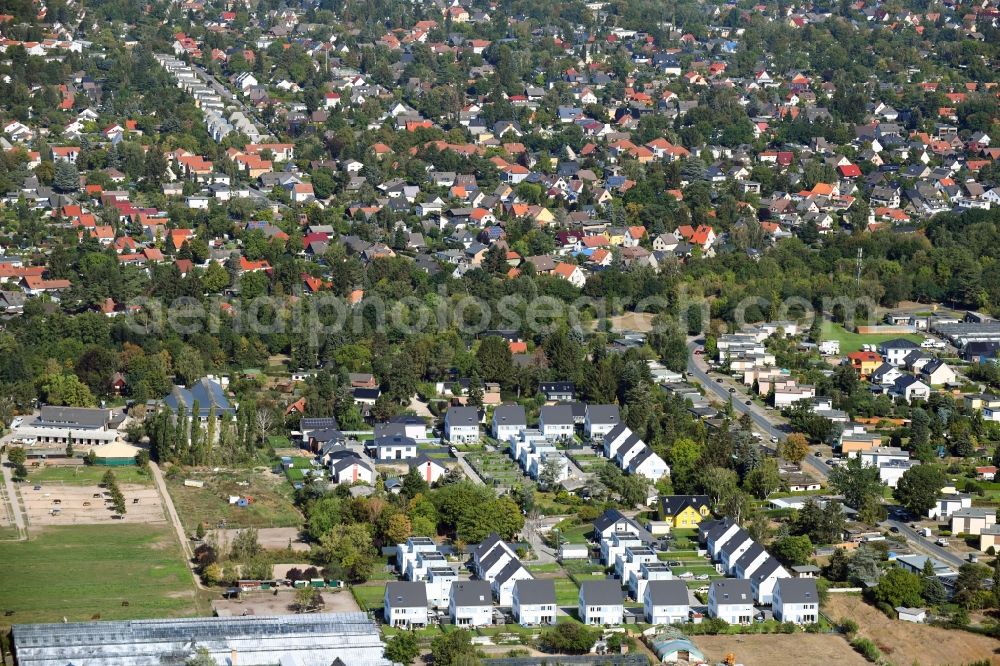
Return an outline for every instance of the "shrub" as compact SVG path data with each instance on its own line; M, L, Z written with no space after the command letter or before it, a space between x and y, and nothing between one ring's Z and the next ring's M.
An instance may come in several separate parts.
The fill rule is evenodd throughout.
M840 621L840 629L843 633L850 634L855 634L858 630L858 625L856 621L850 618L842 618Z
M866 638L857 637L850 643L852 647L870 662L877 663L881 657L881 653L875 643Z

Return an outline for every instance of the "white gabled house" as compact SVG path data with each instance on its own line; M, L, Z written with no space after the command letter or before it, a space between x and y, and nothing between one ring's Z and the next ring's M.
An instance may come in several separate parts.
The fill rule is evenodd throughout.
M710 617L723 619L730 624L739 624L743 625L752 623L755 612L750 581L728 578L714 581L709 589L708 600L708 610Z
M624 595L619 581L611 579L585 581L581 584L579 592L578 616L585 625L618 625L623 623L624 615Z
M490 585L487 581L476 580L460 581L452 583L449 607L449 613L455 625L461 627L471 627L488 626L492 624L493 609Z
M387 625L392 627L417 628L427 626L428 610L426 587L423 582L391 581L386 584L384 594L384 619Z
M516 621L523 626L529 626L554 624L556 620L557 610L554 580L550 579L541 580L521 579L514 584L512 599L512 613Z
M775 619L782 622L791 622L797 624L811 624L817 622L819 617L819 597L815 579L811 578L782 578L775 585L773 595L773 614Z
M644 613L646 621L651 624L676 624L688 622L690 607L687 585L681 580L655 580L649 582L645 587L643 598Z

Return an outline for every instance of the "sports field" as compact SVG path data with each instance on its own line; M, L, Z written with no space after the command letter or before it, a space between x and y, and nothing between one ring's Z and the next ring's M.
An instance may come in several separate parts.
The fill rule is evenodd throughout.
M103 620L190 616L200 613L197 591L173 532L166 526L116 524L48 527L25 541L0 543L0 610L4 611L2 624L42 622L81 621L98 617Z
M822 331L821 340L838 340L840 344L840 354L845 354L861 350L863 344L875 344L892 339L901 338L910 340L918 344L924 340L926 336L915 334L873 334L863 335L847 331L842 325L825 322Z

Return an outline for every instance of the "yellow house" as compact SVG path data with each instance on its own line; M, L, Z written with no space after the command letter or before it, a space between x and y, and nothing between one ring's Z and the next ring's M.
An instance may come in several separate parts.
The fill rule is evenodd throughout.
M696 528L702 520L710 517L709 499L707 495L671 495L661 497L659 505L660 520L670 522L673 528Z

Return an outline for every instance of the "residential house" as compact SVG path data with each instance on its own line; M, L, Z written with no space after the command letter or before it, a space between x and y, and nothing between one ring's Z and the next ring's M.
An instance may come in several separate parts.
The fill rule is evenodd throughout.
M524 407L516 404L506 404L498 406L494 410L492 420L492 436L496 439L506 443L511 437L517 437L528 428Z
M449 408L445 418L445 440L451 443L469 443L478 442L480 438L480 417L477 407L462 407L454 406Z
M612 579L604 580L586 580L582 582L579 592L578 617L585 625L619 625L623 623L624 617L624 595L619 581Z
M600 440L620 422L620 415L618 406L611 404L603 405L587 404L586 413L584 424L584 434L592 440Z
M574 432L574 421L571 405L541 406L539 418L539 429L545 437L553 439L572 439Z
M386 583L384 594L384 619L387 626L409 629L427 626L428 612L428 603L425 583L421 582L401 581L391 581Z
M690 605L687 586L682 580L653 580L646 585L643 597L644 614L647 623L654 624L677 624L684 623L688 620Z
M709 589L708 600L708 610L710 617L723 619L730 624L738 624L743 625L751 623L755 614L752 591L750 581L735 579L714 580Z
M953 535L966 534L976 536L986 529L996 525L996 510L992 508L981 508L971 507L957 510L951 514L951 530Z
M819 599L815 578L783 578L776 583L774 590L772 604L774 618L781 622L791 622L797 624L812 624L817 622L819 617Z
M704 519L710 516L709 498L705 495L669 495L660 497L659 504L659 520L669 522L673 528L694 528Z
M460 627L475 627L491 625L493 616L492 595L490 585L487 581L477 580L460 580L452 583L449 611L453 624Z
M557 605L553 579L536 580L532 579L521 579L515 583L512 596L512 613L516 621L523 626L549 625L556 623Z

